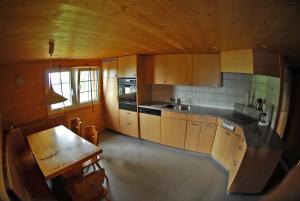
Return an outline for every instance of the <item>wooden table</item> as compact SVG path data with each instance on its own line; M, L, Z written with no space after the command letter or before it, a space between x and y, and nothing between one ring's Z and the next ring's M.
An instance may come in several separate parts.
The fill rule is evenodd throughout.
M49 129L27 136L31 150L43 174L46 179L51 179L57 176L65 173L79 166L84 162L96 156L102 152L102 149L98 147L77 135L70 130L63 126L57 126L57 127Z

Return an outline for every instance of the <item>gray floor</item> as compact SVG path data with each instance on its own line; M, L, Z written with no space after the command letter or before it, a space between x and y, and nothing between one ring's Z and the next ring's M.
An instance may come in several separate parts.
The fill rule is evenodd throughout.
M114 201L252 201L259 200L259 196L228 194L226 190L228 174L222 168L207 155L181 150L154 143L125 136L106 130L100 138L101 144L103 151L101 164L105 168L109 178L108 187L110 194L110 198Z

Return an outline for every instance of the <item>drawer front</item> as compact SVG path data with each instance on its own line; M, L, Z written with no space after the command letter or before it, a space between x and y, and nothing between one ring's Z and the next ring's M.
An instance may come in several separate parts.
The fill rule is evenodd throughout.
M212 116L203 116L199 115L189 114L188 116L188 120L190 121L194 121L202 123L216 124L217 122L217 118Z
M170 118L178 119L187 120L187 115L188 117L187 113L172 112L170 111L162 111L161 113L161 117L162 116Z
M120 127L121 133L134 137L138 137L138 127L137 123L133 122L130 122L126 120L122 119L120 121Z
M138 117L137 112L129 111L120 109L119 111L120 115L120 119L123 119L127 121L137 123L137 121Z

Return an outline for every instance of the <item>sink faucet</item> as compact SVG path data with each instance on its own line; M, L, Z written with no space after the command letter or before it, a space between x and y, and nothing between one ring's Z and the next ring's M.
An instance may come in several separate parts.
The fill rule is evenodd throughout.
M173 107L177 106L176 105L176 99L174 98L169 98L169 100Z

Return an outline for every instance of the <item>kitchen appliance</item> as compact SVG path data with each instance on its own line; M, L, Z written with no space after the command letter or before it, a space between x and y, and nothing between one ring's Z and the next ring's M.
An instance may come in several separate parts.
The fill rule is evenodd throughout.
M261 98L258 98L255 102L255 108L258 110L262 111L262 108L263 102Z
M161 110L154 109L148 108L139 107L139 113L149 114L150 115L161 116Z
M132 111L137 111L136 96L137 87L136 86L136 78L119 78L118 81L118 86L119 104L119 108L122 109Z
M264 104L263 111L264 112L261 112L259 116L259 120L258 125L263 126L269 126L271 121L273 109L273 106L269 104Z

